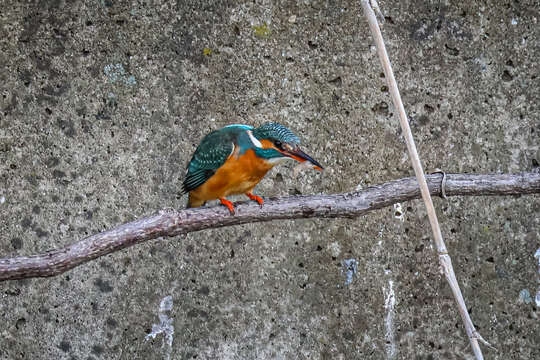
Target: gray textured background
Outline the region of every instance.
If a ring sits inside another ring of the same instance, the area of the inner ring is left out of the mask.
[[[187,199],[177,196],[186,165],[199,140],[209,131],[231,123],[260,124],[271,119],[287,125],[302,137],[305,150],[327,167],[323,174],[307,170],[294,180],[290,165],[274,169],[256,189],[263,196],[344,192],[413,174],[370,35],[357,1],[227,1],[30,1],[22,3],[6,0],[0,12],[0,256],[29,255],[68,244],[86,236],[168,207],[183,208]],[[439,273],[423,204],[414,201],[402,204],[404,220],[396,219],[391,207],[355,220],[301,220],[239,226],[150,242],[88,263],[56,278],[0,283],[0,359],[471,359],[471,350],[448,287]],[[380,1],[387,19],[383,31],[425,168],[472,173],[527,171],[539,164],[540,102],[540,15],[537,1],[460,2]],[[534,297],[538,287],[534,254],[540,243],[539,196],[435,199],[443,230],[468,307],[477,328],[499,351],[484,350],[487,359],[540,359],[540,320]],[[348,285],[344,260],[359,264]],[[396,305],[384,307],[390,293]]]

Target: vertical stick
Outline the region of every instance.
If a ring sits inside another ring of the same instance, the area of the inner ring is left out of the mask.
[[[368,0],[361,0],[364,13],[368,21],[371,32],[376,44],[380,60],[382,64],[394,105],[397,110],[401,126],[407,147],[427,211],[434,237],[440,264],[451,289],[458,306],[464,325],[475,355],[478,360],[482,360],[483,356],[479,345],[478,340],[485,342],[478,333],[475,328],[469,315],[451,263],[451,259],[449,255],[442,236],[440,228],[421,164],[409,124],[385,46],[383,38],[374,12]],[[372,0],[375,8],[378,8],[375,1]]]

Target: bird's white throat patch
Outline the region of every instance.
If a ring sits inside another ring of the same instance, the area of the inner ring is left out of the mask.
[[[262,148],[262,143],[257,139],[256,139],[252,133],[252,131],[248,130],[247,133],[249,137],[253,144],[254,145],[259,148]]]
[[[275,157],[277,158],[272,158],[265,160],[268,161],[270,163],[275,165],[278,164],[282,163],[288,160],[296,160],[289,157]]]

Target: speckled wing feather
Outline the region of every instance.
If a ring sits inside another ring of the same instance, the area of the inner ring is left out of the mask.
[[[183,183],[183,192],[186,193],[195,189],[205,183],[225,162],[232,153],[235,145],[235,131],[223,131],[223,129],[210,133],[205,137],[197,148],[188,166],[187,173]]]

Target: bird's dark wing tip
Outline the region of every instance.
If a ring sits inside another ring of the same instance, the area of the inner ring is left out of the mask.
[[[193,172],[188,173],[182,185],[183,195],[197,188],[205,183],[215,172],[214,170],[203,169],[205,170],[200,170]]]

